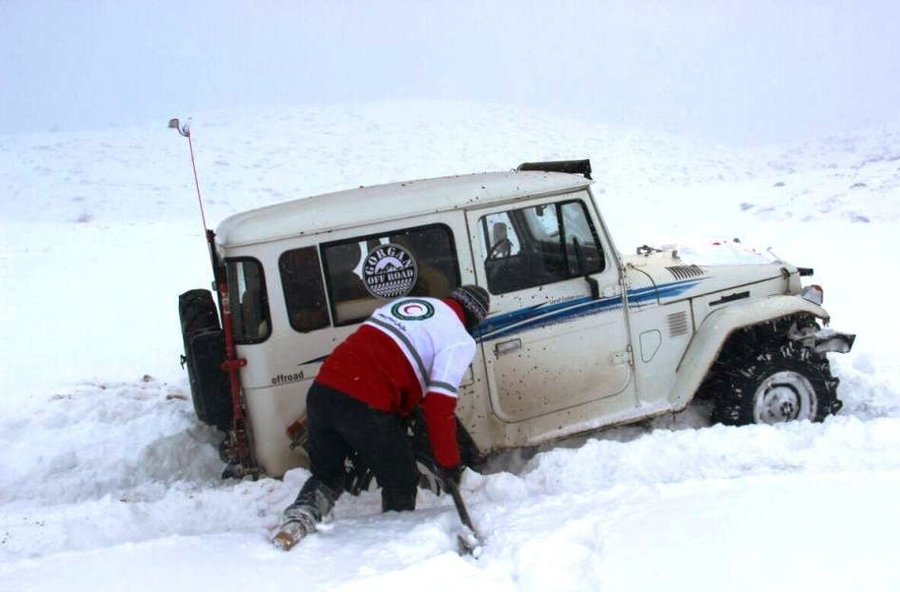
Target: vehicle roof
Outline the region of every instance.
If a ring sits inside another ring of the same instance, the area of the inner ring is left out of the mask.
[[[241,246],[291,237],[418,215],[468,207],[474,204],[485,205],[521,197],[561,192],[587,186],[591,182],[580,175],[538,171],[510,171],[472,174],[408,181],[353,189],[307,197],[244,212],[229,217],[220,223],[216,231],[218,245],[225,247]]]

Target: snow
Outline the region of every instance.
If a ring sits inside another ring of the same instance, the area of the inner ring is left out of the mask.
[[[677,245],[681,253],[701,262],[779,257],[814,270],[836,329],[859,334],[851,354],[830,354],[845,408],[821,424],[733,427],[709,426],[702,407],[567,442],[528,459],[512,453],[496,461],[488,475],[466,472],[462,492],[487,542],[478,560],[455,554],[458,521],[450,499],[421,491],[416,513],[382,515],[377,491],[339,499],[334,519],[288,554],[272,549],[267,537],[309,473],[297,468],[281,480],[221,481],[216,431],[195,421],[180,356],[176,295],[210,280],[186,142],[163,121],[117,130],[0,135],[0,379],[0,590],[114,590],[300,588],[305,590],[490,589],[501,590],[655,590],[662,586],[694,590],[896,590],[900,585],[900,518],[895,499],[900,486],[900,373],[892,304],[899,287],[893,260],[900,228],[900,120],[789,145],[740,150],[654,132],[487,104],[405,101],[190,114],[209,223],[246,209],[326,191],[414,178],[512,168],[524,161],[591,157],[602,210],[618,247]]]

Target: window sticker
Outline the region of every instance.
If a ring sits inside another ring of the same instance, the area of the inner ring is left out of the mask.
[[[397,244],[391,243],[384,245],[379,245],[370,250],[365,259],[363,267],[363,275],[365,286],[368,292],[379,299],[387,300],[407,295],[412,291],[418,277],[416,261],[407,249]]]
[[[460,273],[452,231],[445,224],[432,224],[390,230],[386,232],[351,237],[320,245],[325,291],[328,297],[331,314],[335,326],[342,326],[365,320],[386,301],[401,297],[446,297],[460,283]]]

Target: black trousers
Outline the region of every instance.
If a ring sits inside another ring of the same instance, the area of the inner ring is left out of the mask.
[[[411,443],[400,417],[396,414],[375,409],[341,392],[314,381],[307,395],[308,449],[311,465],[312,478],[320,481],[335,491],[342,491],[344,482],[345,461],[353,450],[372,470],[382,490],[382,510],[414,510],[419,476]]]

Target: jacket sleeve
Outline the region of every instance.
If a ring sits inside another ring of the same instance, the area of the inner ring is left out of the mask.
[[[427,426],[432,453],[438,464],[444,467],[457,467],[460,463],[460,456],[456,434],[456,422],[454,414],[457,398],[440,393],[429,391],[426,395],[423,402],[423,409]]]
[[[427,386],[427,390],[423,403],[423,407],[432,450],[436,461],[443,467],[455,467],[461,462],[456,435],[456,421],[454,416],[458,395],[458,387],[467,368],[472,362],[476,347],[474,341],[466,335],[466,339],[458,341],[436,353]]]

